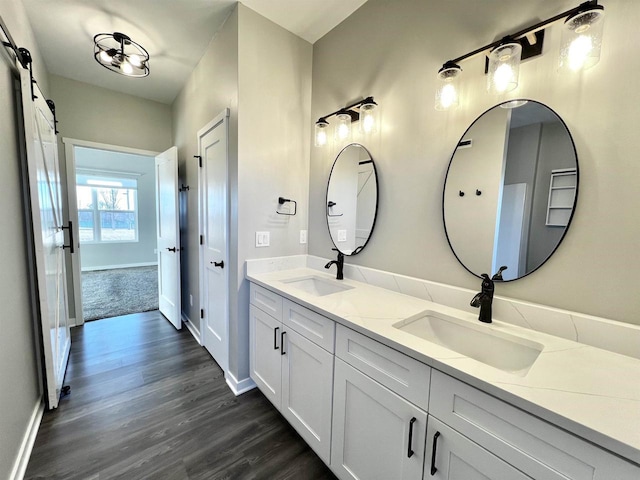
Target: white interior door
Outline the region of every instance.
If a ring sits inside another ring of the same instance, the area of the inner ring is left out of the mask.
[[[521,275],[522,265],[521,265],[525,210],[526,183],[504,185],[502,203],[500,215],[496,250],[493,263],[491,275],[497,272],[501,266],[509,267],[503,273],[503,280],[509,280],[517,278]]]
[[[159,305],[160,312],[178,329],[182,329],[181,312],[180,266],[180,243],[179,226],[177,149],[175,146],[156,156],[155,162],[156,182],[157,234]]]
[[[48,409],[57,408],[71,345],[67,299],[67,289],[64,252],[64,232],[62,222],[62,205],[60,175],[54,117],[37,85],[32,83],[28,70],[20,68],[27,160],[28,180],[34,243],[35,266],[44,358],[45,380],[45,392]],[[32,88],[36,98],[32,99]]]
[[[203,344],[226,374],[228,367],[228,297],[229,292],[228,269],[228,190],[227,167],[227,138],[229,109],[226,110],[198,132],[198,148],[201,163],[199,184],[200,200],[201,245],[200,266],[201,290],[200,295],[203,308],[201,313],[202,319]]]

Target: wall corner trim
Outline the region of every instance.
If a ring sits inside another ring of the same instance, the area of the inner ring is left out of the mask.
[[[196,328],[193,323],[190,319],[185,313],[186,312],[181,312],[181,316],[183,324],[185,325],[188,330],[192,335],[199,345],[202,346],[202,344],[201,337],[199,332]]]
[[[239,381],[234,375],[229,372],[225,372],[225,376],[226,382],[236,397],[251,390],[257,387],[253,380],[249,377],[246,378]]]
[[[44,404],[41,398],[39,398],[36,404],[23,438],[12,470],[9,475],[9,480],[21,480],[24,478],[29,460],[32,452],[44,412]]]

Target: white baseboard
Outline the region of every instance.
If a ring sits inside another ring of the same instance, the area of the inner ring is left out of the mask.
[[[225,372],[225,378],[228,385],[236,397],[251,390],[257,387],[253,380],[249,377],[246,378],[240,381],[238,381],[234,375],[229,372]]]
[[[122,264],[114,265],[99,266],[89,267],[81,267],[81,272],[91,271],[95,271],[115,269],[126,268],[142,267],[147,266],[156,266],[159,264],[156,262],[145,262],[141,263]]]
[[[40,399],[35,407],[21,443],[19,451],[12,470],[9,475],[9,480],[23,480],[27,467],[33,448],[42,418],[44,411],[44,404]]]
[[[184,312],[183,313],[182,311],[181,316],[183,323],[195,339],[199,345],[202,345],[200,333],[198,329]]]

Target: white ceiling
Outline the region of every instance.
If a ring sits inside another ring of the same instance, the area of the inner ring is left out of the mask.
[[[50,73],[148,99],[170,104],[179,92],[216,32],[220,29],[237,2],[233,0],[23,0],[47,69]],[[315,42],[361,6],[367,0],[244,0],[245,5],[311,43]],[[129,78],[106,70],[93,59],[93,36],[98,33],[110,33],[115,31],[125,33],[148,50],[150,57],[150,76],[143,78]]]

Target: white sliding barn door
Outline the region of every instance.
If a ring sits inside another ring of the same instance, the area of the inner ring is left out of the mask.
[[[227,109],[198,132],[198,146],[201,166],[199,174],[201,241],[200,269],[202,313],[202,343],[226,374],[228,367],[228,299],[229,295],[228,264],[228,211],[227,138],[229,109]]]
[[[37,85],[33,84],[28,70],[20,68],[21,86],[27,162],[29,194],[34,241],[34,258],[42,339],[46,402],[49,409],[57,408],[66,370],[71,342],[68,312],[64,244],[64,233],[62,221],[62,201],[57,142],[54,117]]]
[[[157,156],[155,160],[156,189],[157,229],[159,307],[160,311],[177,329],[182,329],[181,312],[180,257],[180,241],[179,226],[177,149],[175,146]]]

